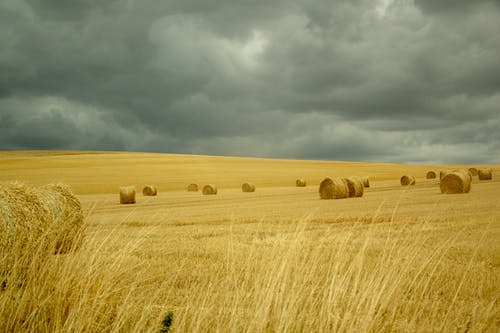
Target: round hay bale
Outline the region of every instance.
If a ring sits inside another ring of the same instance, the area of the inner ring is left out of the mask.
[[[142,193],[143,193],[144,196],[156,196],[157,194],[157,188],[155,186],[151,185],[146,185],[143,189]]]
[[[198,192],[199,188],[197,184],[193,183],[192,183],[188,185],[187,190],[189,192]]]
[[[471,177],[468,171],[460,170],[449,172],[441,179],[440,184],[441,193],[451,194],[458,193],[466,193],[470,192],[471,186]]]
[[[472,177],[473,176],[478,176],[478,169],[474,167],[469,168],[468,170]]]
[[[333,179],[329,178],[325,178],[319,185],[319,194],[321,199],[336,199],[347,198],[349,193],[348,188],[346,183],[343,179],[339,178]]]
[[[216,195],[217,193],[217,188],[216,186],[212,184],[207,184],[209,185],[205,185],[202,190],[203,195]]]
[[[31,187],[19,182],[0,183],[0,260],[2,264],[0,268],[0,282],[5,283],[10,279],[15,279],[16,283],[23,280],[23,275],[35,265],[42,265],[51,254],[58,253],[66,253],[72,250],[79,248],[82,242],[83,214],[80,202],[68,186],[61,184],[53,184],[37,187]]]
[[[297,179],[296,182],[296,187],[306,187],[306,181],[303,179]]]
[[[432,171],[428,171],[426,174],[426,179],[435,179],[437,175],[436,176],[436,172]]]
[[[410,175],[405,175],[401,177],[400,181],[402,186],[415,185],[415,177]]]
[[[370,187],[369,178],[368,176],[364,176],[360,178],[362,179],[361,180],[363,184],[363,185],[365,188],[369,188]]]
[[[242,192],[255,192],[255,185],[250,183],[246,183],[242,184]]]
[[[135,197],[136,191],[134,186],[122,186],[124,187],[120,187],[120,203],[123,204],[133,204],[136,202]]]
[[[443,170],[441,171],[440,172],[440,180],[442,180],[445,175],[450,172],[452,171],[447,170]]]
[[[479,180],[492,180],[492,169],[479,169],[478,172],[478,176]]]
[[[351,178],[343,178],[343,179],[347,186],[348,190],[348,197],[362,197],[364,193],[364,187],[362,182],[359,178],[353,177],[349,177]]]

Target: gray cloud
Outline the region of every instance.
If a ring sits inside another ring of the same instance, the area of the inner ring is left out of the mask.
[[[450,3],[422,0],[290,1],[266,1],[192,0],[144,1],[124,0],[103,1],[79,0],[68,3],[58,0],[4,0],[0,5],[0,149],[44,148],[61,149],[110,149],[301,158],[414,162],[499,163],[500,93],[500,42],[496,36],[500,28],[500,8],[497,1],[462,1]]]

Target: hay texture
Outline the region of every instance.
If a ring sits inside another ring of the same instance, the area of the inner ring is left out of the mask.
[[[217,193],[217,188],[216,186],[212,184],[207,184],[209,185],[205,185],[202,190],[203,195],[216,195]]]
[[[319,194],[321,199],[339,199],[348,197],[349,192],[347,184],[343,179],[339,178],[332,179],[330,178],[326,178],[319,184]]]
[[[188,185],[187,190],[189,192],[198,192],[199,188],[197,184],[193,183],[192,183]]]
[[[135,197],[136,191],[134,186],[122,186],[124,187],[120,187],[120,203],[123,204],[133,204],[136,202]]]
[[[155,186],[151,185],[146,185],[143,189],[142,193],[143,193],[144,196],[156,196],[157,194],[157,188]]]
[[[471,186],[471,177],[468,170],[456,170],[451,172],[447,172],[441,180],[440,183],[440,187],[441,193],[449,194],[462,193],[466,193],[470,192]]]
[[[492,169],[479,169],[478,172],[478,176],[479,180],[492,180]]]
[[[255,192],[255,185],[250,183],[243,183],[242,186],[242,192]]]
[[[469,168],[468,170],[471,176],[478,176],[478,169],[473,167]]]
[[[347,186],[348,190],[348,197],[352,198],[353,197],[362,197],[364,193],[364,187],[362,182],[360,178],[354,177],[351,177],[347,178],[343,178],[344,181]]]
[[[6,281],[13,271],[17,272],[17,278],[22,279],[22,274],[29,268],[36,264],[42,265],[51,254],[58,253],[66,253],[79,247],[82,241],[81,232],[84,226],[83,212],[79,201],[68,186],[61,184],[53,184],[37,187],[29,186],[19,182],[0,183],[0,263],[0,278]]]
[[[400,181],[402,186],[415,185],[415,177],[410,175],[405,175],[401,177]]]
[[[361,176],[361,180],[363,184],[363,185],[365,188],[369,188],[370,186],[369,177],[367,176],[363,176],[362,178]]]
[[[296,182],[296,187],[306,187],[306,181],[303,179],[297,179]]]
[[[426,179],[435,179],[437,175],[436,176],[436,172],[432,171],[428,171],[426,174]]]

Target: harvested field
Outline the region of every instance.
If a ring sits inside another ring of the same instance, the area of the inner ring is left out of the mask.
[[[0,181],[17,180],[36,186],[58,181],[70,185],[82,204],[86,224],[84,242],[77,252],[50,256],[48,262],[29,273],[22,286],[6,286],[0,293],[0,331],[80,332],[131,331],[158,332],[168,313],[173,313],[172,332],[355,331],[415,331],[419,332],[468,331],[496,332],[499,328],[500,298],[500,226],[498,165],[476,166],[492,170],[492,181],[472,180],[472,190],[466,195],[444,195],[435,180],[424,179],[428,170],[456,170],[467,166],[451,165],[403,165],[395,164],[284,160],[130,153],[86,153],[0,152]],[[370,176],[370,186],[359,199],[321,200],[318,194],[319,183],[326,177],[339,178],[350,176]],[[120,205],[116,190],[123,184],[142,184],[146,182],[162,189],[159,197],[137,196],[135,205]],[[212,196],[186,192],[186,186],[195,180],[200,184],[217,184],[218,194]],[[402,174],[422,175],[410,189],[399,184]],[[243,180],[258,185],[258,191],[249,195],[241,192]],[[308,187],[298,189],[294,183],[298,174],[308,180]],[[130,167],[143,164],[144,169]]]

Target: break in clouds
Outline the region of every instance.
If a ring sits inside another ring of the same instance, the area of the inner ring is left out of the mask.
[[[109,0],[0,0],[0,149],[73,149],[124,150],[292,158],[427,163],[500,163],[500,1],[368,0],[295,0],[291,1],[177,0]]]

